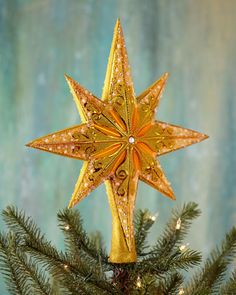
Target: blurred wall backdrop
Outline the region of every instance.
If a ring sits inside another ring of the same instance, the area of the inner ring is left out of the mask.
[[[17,205],[31,215],[54,243],[63,248],[63,241],[57,225],[56,213],[67,205],[81,168],[82,162],[28,149],[23,145],[34,138],[81,122],[63,75],[67,73],[93,92],[97,97],[101,95],[109,51],[116,18],[120,16],[124,31],[137,94],[156,80],[165,70],[171,74],[159,108],[158,119],[201,131],[210,135],[210,139],[199,144],[162,157],[161,163],[176,193],[177,201],[173,202],[144,184],[140,183],[136,207],[147,208],[160,214],[150,240],[154,241],[168,218],[172,207],[188,201],[196,201],[204,213],[194,225],[187,240],[193,248],[203,250],[206,255],[210,248],[222,238],[224,234],[236,221],[236,137],[236,33],[236,1],[232,0],[180,0],[119,1],[71,0],[0,0],[0,201],[0,210],[9,204]],[[111,232],[111,217],[104,187],[103,185],[78,205],[88,231],[101,230],[109,247]]]

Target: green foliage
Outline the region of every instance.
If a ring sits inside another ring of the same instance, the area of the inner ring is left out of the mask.
[[[9,232],[6,236],[0,235],[0,245],[1,261],[1,269],[7,281],[8,289],[11,294],[35,294],[42,295],[51,294],[51,291],[48,278],[45,276],[45,272],[39,270],[37,266],[32,258],[26,255],[18,246],[20,242],[19,238],[12,232]]]
[[[155,221],[147,210],[138,210],[135,215],[135,236],[138,258],[137,263],[129,264],[115,264],[109,263],[107,253],[101,235],[97,232],[89,236],[83,228],[83,222],[78,210],[72,210],[66,209],[58,213],[59,226],[65,237],[66,248],[64,252],[58,251],[45,237],[30,217],[26,217],[25,213],[13,207],[7,207],[2,214],[8,229],[8,233],[0,233],[0,267],[5,279],[8,288],[9,294],[22,295],[34,294],[38,295],[47,294],[53,295],[96,294],[124,294],[139,295],[157,294],[166,295],[178,294],[182,288],[187,295],[228,294],[236,294],[236,271],[231,276],[227,281],[226,274],[236,253],[236,231],[234,227],[227,235],[220,248],[216,247],[198,272],[187,283],[184,277],[184,272],[199,264],[201,260],[201,253],[183,246],[183,242],[193,220],[201,214],[195,203],[188,203],[181,208],[174,210],[171,218],[161,236],[154,245],[150,246],[147,240],[149,231]]]
[[[236,269],[232,274],[229,280],[224,284],[222,286],[220,290],[220,294],[222,295],[226,294],[230,295],[234,295],[235,294],[236,286]]]
[[[206,261],[204,265],[200,271],[195,275],[193,279],[190,283],[187,289],[188,290],[187,294],[191,295],[210,294],[219,294],[220,286],[225,278],[226,272],[230,263],[232,263],[234,257],[236,253],[236,229],[234,226],[226,236],[222,243],[221,248],[216,247],[211,253],[209,258]],[[235,292],[236,294],[236,288]]]
[[[154,220],[152,219],[150,214],[148,210],[143,210],[145,211],[139,210],[138,210],[135,215],[134,221],[135,231],[135,238],[137,254],[140,255],[141,255],[148,246],[146,245],[147,241],[146,241],[149,230],[152,226],[154,222]]]

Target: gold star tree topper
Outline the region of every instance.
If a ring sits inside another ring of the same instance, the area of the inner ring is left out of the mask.
[[[115,27],[113,40],[108,63],[104,87],[101,100],[96,97],[70,77],[65,75],[82,120],[82,124],[53,133],[37,139],[29,143],[28,146],[60,155],[84,161],[82,169],[69,204],[69,208],[73,207],[83,199],[92,191],[105,181],[107,192],[112,214],[112,240],[109,261],[115,263],[128,263],[137,261],[136,254],[133,224],[133,215],[137,190],[138,180],[142,180],[168,197],[175,201],[174,193],[156,157],[204,140],[207,136],[198,132],[155,120],[155,112],[161,97],[168,75],[164,75],[140,95],[135,97],[134,89],[121,25],[119,19]]]

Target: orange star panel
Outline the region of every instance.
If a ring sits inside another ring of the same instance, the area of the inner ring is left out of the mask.
[[[104,182],[106,183],[109,201],[111,208],[113,220],[111,251],[109,261],[115,263],[121,263],[136,262],[136,256],[133,225],[133,217],[138,181],[140,179],[171,199],[175,199],[174,193],[156,157],[207,139],[206,135],[194,131],[155,120],[155,113],[167,79],[168,74],[164,74],[161,78],[140,95],[135,97],[132,79],[121,26],[118,19],[115,29],[101,101],[71,78],[66,76],[67,81],[82,119],[83,124],[65,129],[45,136],[30,142],[28,146],[52,153],[77,159],[84,160],[84,164],[73,193],[69,206],[71,208],[83,199],[93,190]]]

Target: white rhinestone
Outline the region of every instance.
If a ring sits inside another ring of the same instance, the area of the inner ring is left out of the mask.
[[[128,140],[129,142],[129,143],[133,144],[135,141],[134,137],[132,136],[130,136]]]

